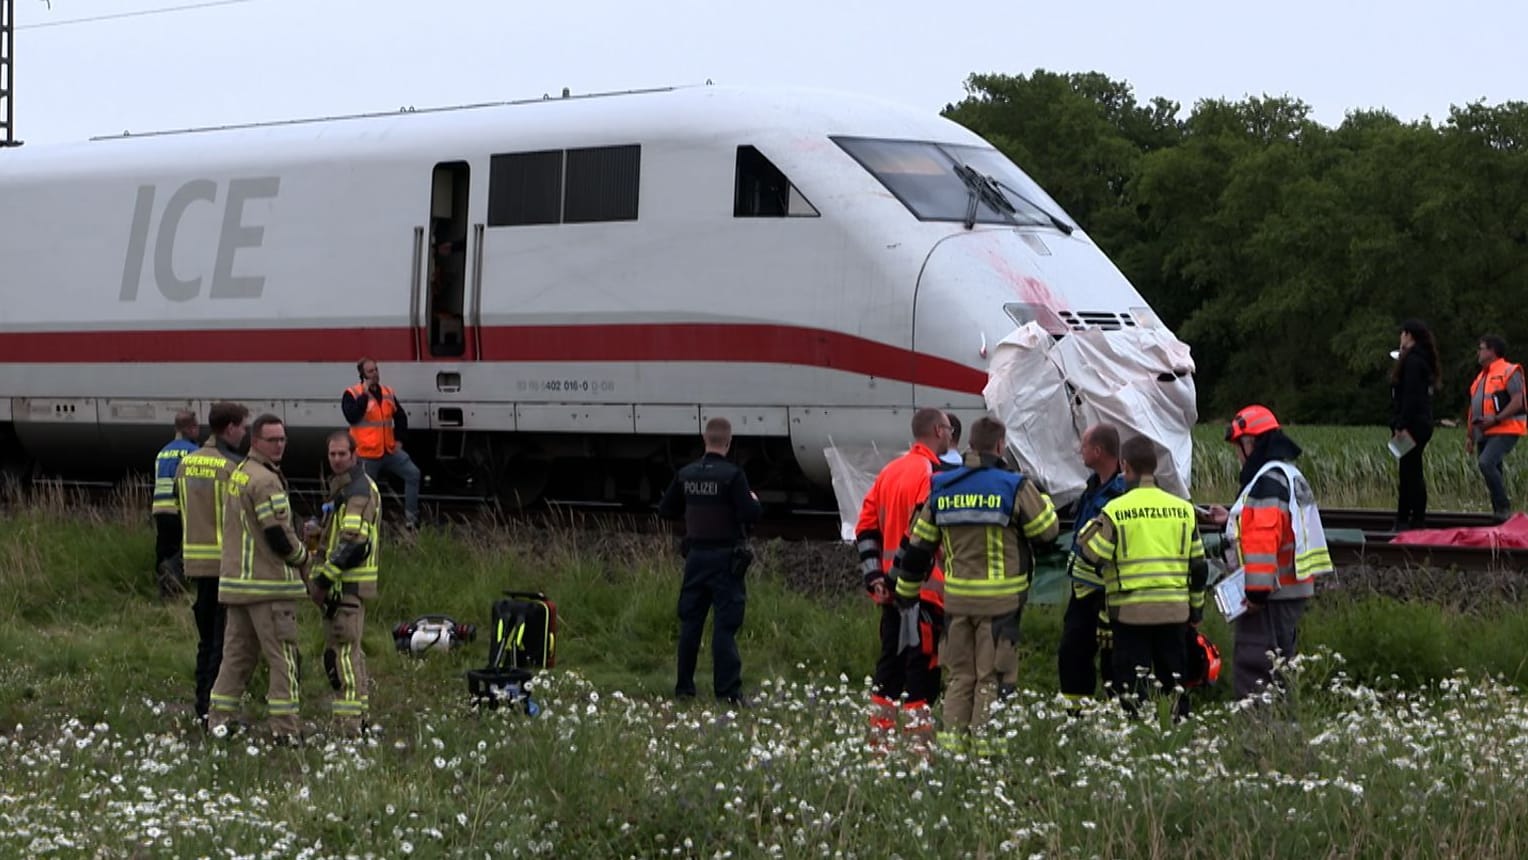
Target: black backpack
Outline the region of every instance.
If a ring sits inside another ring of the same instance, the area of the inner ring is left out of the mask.
[[[495,602],[493,609],[492,634],[488,665],[489,669],[541,669],[554,667],[557,627],[557,606],[541,592],[505,591],[506,597]]]

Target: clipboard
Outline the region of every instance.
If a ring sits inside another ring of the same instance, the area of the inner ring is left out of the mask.
[[[1246,612],[1245,583],[1245,572],[1239,568],[1216,583],[1212,588],[1215,604],[1227,621],[1234,621]]]

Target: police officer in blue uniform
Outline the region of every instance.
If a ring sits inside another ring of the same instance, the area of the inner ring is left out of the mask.
[[[174,420],[175,438],[160,450],[155,460],[155,479],[152,497],[151,511],[156,529],[156,551],[155,566],[160,599],[165,600],[180,595],[185,587],[184,560],[182,556],[182,525],[174,478],[181,459],[198,448],[199,423],[194,413],[189,411],[179,411]]]
[[[669,520],[685,519],[686,531],[682,546],[685,557],[684,577],[678,600],[679,636],[675,697],[686,698],[696,695],[694,676],[705,619],[710,608],[715,607],[712,648],[715,696],[740,707],[746,704],[742,696],[741,661],[735,638],[744,621],[746,590],[743,577],[751,557],[744,541],[747,525],[758,521],[762,509],[742,470],[726,459],[732,435],[730,422],[720,417],[708,420],[703,433],[705,452],[701,459],[680,469],[659,503],[659,515]]]

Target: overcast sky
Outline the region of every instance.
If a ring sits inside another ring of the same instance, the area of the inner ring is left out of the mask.
[[[1189,106],[1199,98],[1288,93],[1313,105],[1317,120],[1336,125],[1351,108],[1384,107],[1404,118],[1445,118],[1450,104],[1528,99],[1528,4],[1519,0],[1432,2],[1409,0],[1284,0],[1280,3],[1202,2],[971,0],[961,3],[844,0],[519,2],[510,0],[241,0],[229,5],[77,24],[72,19],[186,5],[209,0],[51,0],[17,0],[17,136],[36,144],[102,134],[532,97],[569,87],[576,93],[695,83],[821,87],[873,94],[933,112],[963,96],[963,80],[972,72],[1097,71],[1130,82],[1141,100],[1161,94]]]

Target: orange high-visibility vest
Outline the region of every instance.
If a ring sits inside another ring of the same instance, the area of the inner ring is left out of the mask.
[[[371,397],[362,420],[351,426],[350,433],[356,444],[356,455],[361,458],[376,459],[393,452],[397,446],[393,419],[396,409],[393,389],[384,385],[380,389],[382,398]],[[347,392],[357,399],[368,394],[365,383],[358,383],[349,388]]]
[[[1522,366],[1508,362],[1502,358],[1498,358],[1477,376],[1470,388],[1472,402],[1480,386],[1484,383],[1485,391],[1482,400],[1482,417],[1489,419],[1498,413],[1497,397],[1504,406],[1510,398],[1508,391],[1508,382],[1514,374],[1522,374]],[[1483,430],[1484,435],[1501,435],[1522,436],[1528,433],[1528,423],[1521,412]]]

